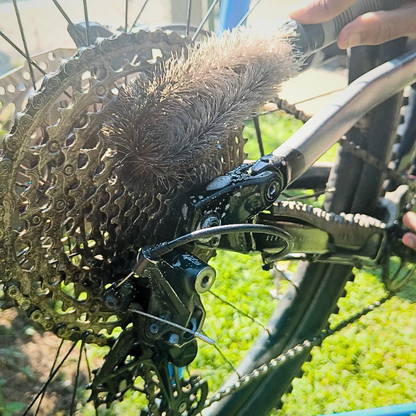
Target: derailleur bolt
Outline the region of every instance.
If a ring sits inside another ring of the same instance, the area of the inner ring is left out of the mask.
[[[219,226],[221,224],[219,219],[214,215],[213,214],[209,214],[208,216],[203,217],[198,228],[201,229],[207,229],[213,227]],[[211,236],[213,237],[204,238],[200,238],[198,241],[203,244],[208,244],[212,247],[214,247],[218,246],[220,242],[220,238],[217,236]]]
[[[158,333],[160,328],[158,324],[156,323],[152,323],[149,327],[149,331],[153,334],[157,334]]]
[[[107,295],[105,299],[105,304],[108,308],[113,309],[117,307],[119,303],[118,299],[115,296],[111,295]]]
[[[266,192],[266,199],[270,202],[271,202],[275,201],[278,196],[278,194],[280,190],[280,186],[278,182],[274,181],[272,181],[268,186]]]
[[[204,293],[208,291],[213,285],[215,281],[216,277],[216,275],[215,268],[214,270],[211,266],[207,266],[204,268],[197,274],[195,282],[195,290],[199,293]]]
[[[179,342],[179,335],[174,333],[171,333],[169,337],[168,342],[172,345],[177,345]]]

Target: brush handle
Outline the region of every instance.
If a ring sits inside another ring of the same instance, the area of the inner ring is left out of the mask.
[[[342,29],[351,22],[361,15],[369,12],[373,12],[383,10],[392,10],[398,8],[402,4],[402,0],[360,0],[335,18],[322,24],[308,25],[302,25],[296,22],[295,25],[298,38],[294,45],[303,53],[308,55],[317,51],[335,42]]]

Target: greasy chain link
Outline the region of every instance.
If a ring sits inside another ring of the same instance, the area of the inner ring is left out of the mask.
[[[311,116],[307,115],[307,114],[300,110],[294,105],[290,104],[288,101],[277,96],[273,101],[279,109],[292,116],[296,119],[304,123],[305,123],[311,119]]]
[[[351,153],[356,157],[380,171],[385,173],[386,177],[398,183],[403,185],[407,185],[411,191],[416,192],[416,181],[412,180],[408,176],[386,166],[386,164],[363,149],[362,150],[361,146],[348,139],[344,136],[339,142],[342,147],[347,151]]]

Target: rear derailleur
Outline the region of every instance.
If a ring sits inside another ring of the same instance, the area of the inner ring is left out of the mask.
[[[111,345],[111,349],[101,367],[95,371],[94,378],[89,387],[91,391],[90,399],[96,407],[104,403],[108,408],[114,400],[122,401],[127,390],[135,390],[144,393],[149,403],[148,412],[143,414],[156,415],[165,414],[172,416],[185,414],[189,416],[195,415],[201,411],[208,393],[208,384],[197,376],[184,377],[183,369],[193,361],[197,353],[197,344],[195,336],[208,339],[198,332],[202,327],[205,317],[205,312],[199,295],[209,290],[215,281],[215,270],[193,255],[181,249],[177,249],[157,261],[145,259],[145,248],[140,255],[138,263],[140,269],[134,277],[107,289],[105,297],[106,305],[130,315],[130,324]]]

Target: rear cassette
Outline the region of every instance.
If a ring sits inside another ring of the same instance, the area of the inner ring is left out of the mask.
[[[102,133],[102,126],[121,85],[137,76],[149,76],[158,65],[175,54],[186,53],[190,41],[175,34],[142,31],[134,34],[124,34],[101,41],[92,47],[81,49],[74,57],[64,61],[56,72],[46,76],[39,92],[30,97],[26,109],[17,115],[12,131],[5,138],[0,164],[0,238],[1,278],[6,296],[27,312],[30,318],[64,339],[78,340],[83,335],[87,343],[108,344],[108,335],[117,327],[124,327],[129,323],[126,315],[107,303],[104,292],[109,285],[127,276],[131,264],[143,244],[154,244],[173,237],[175,231],[173,227],[180,215],[180,198],[191,190],[242,163],[244,141],[237,131],[218,152],[217,163],[199,166],[188,179],[169,187],[139,191],[131,187],[117,176],[114,161],[114,154]]]

